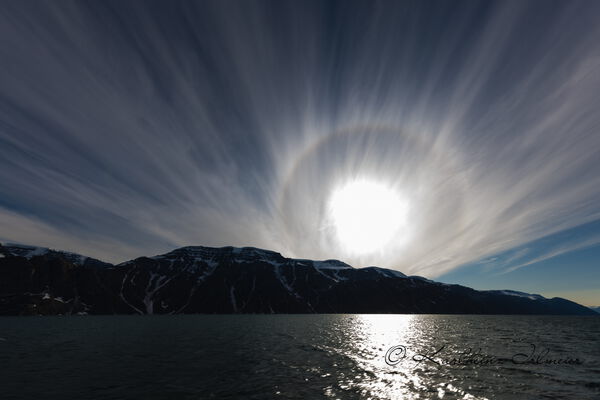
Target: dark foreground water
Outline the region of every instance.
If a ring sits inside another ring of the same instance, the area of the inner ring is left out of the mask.
[[[308,399],[544,399],[600,399],[600,318],[582,317],[508,316],[360,315],[274,315],[180,316],[16,317],[0,318],[0,399]]]

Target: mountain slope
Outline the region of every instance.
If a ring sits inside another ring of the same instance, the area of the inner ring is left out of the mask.
[[[485,314],[565,314],[594,315],[590,309],[561,298],[547,299],[541,296],[511,291],[477,291],[463,286],[438,283],[419,277],[408,277],[397,271],[374,267],[357,269],[337,260],[316,261],[286,258],[279,253],[250,247],[234,248],[184,247],[160,256],[144,257],[115,265],[69,253],[19,245],[0,246],[0,315],[109,314],[238,313],[462,313]]]

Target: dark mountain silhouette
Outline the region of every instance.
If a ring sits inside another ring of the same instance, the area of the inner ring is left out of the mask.
[[[234,248],[184,247],[163,255],[139,258],[116,265],[71,253],[21,245],[0,245],[0,315],[117,314],[230,313],[382,313],[553,314],[595,315],[591,309],[561,298],[547,299],[541,296],[512,291],[479,291],[458,285],[449,285],[377,267],[355,268],[337,260],[317,261],[286,258],[276,252],[254,248]]]

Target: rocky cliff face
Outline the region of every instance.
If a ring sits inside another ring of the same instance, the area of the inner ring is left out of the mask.
[[[434,282],[420,277],[408,277],[397,271],[374,267],[357,269],[337,260],[317,261],[286,258],[275,252],[253,248],[234,248],[184,247],[163,255],[140,258],[116,265],[70,253],[26,246],[0,246],[0,315],[115,314],[238,313],[462,313],[485,314],[569,314],[594,315],[593,310],[561,298],[547,299],[541,296],[511,291],[478,291],[465,287]]]

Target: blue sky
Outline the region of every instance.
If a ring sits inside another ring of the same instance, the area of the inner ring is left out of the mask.
[[[599,2],[586,1],[462,1],[458,2],[420,1],[64,1],[56,2],[2,2],[0,12],[0,239],[73,251],[113,262],[160,253],[185,245],[246,245],[272,249],[293,257],[343,260],[355,266],[375,265],[481,288],[519,289],[549,295],[562,293],[587,304],[600,304],[597,256],[600,186],[600,49]],[[407,210],[403,228],[373,252],[358,252],[340,241],[328,204],[336,190],[358,180],[398,194]]]
[[[546,297],[560,297],[567,298],[585,305],[594,306],[598,305],[598,282],[600,282],[600,270],[598,262],[600,258],[600,222],[594,222],[541,239],[500,254],[496,254],[458,268],[437,278],[442,282],[459,284],[480,289],[509,289],[532,293],[542,294]]]

